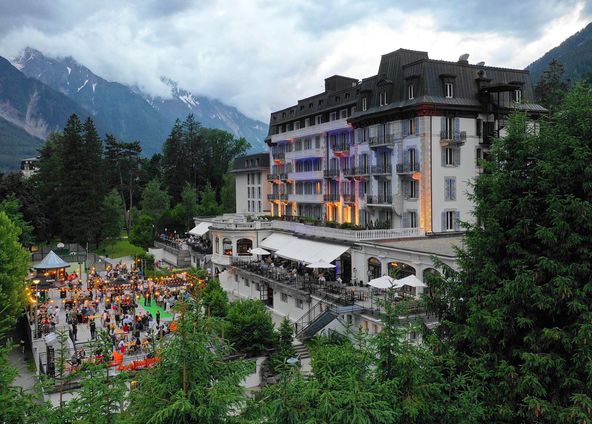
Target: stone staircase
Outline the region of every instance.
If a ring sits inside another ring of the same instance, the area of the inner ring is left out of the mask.
[[[301,360],[311,358],[310,353],[306,345],[298,341],[295,341],[293,346],[296,352],[296,356]]]

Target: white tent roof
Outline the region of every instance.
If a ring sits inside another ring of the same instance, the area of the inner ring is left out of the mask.
[[[248,252],[251,253],[253,255],[269,255],[270,253],[270,252],[266,250],[259,247],[252,249]]]
[[[65,268],[70,266],[70,264],[61,259],[59,256],[52,251],[50,251],[43,259],[43,260],[33,267],[36,269],[50,269]]]
[[[276,251],[297,239],[296,237],[290,235],[279,233],[273,233],[263,241],[259,242],[259,246],[265,249],[270,250]]]
[[[209,228],[212,224],[213,223],[205,222],[201,222],[196,226],[192,229],[189,232],[190,235],[198,236],[202,236],[208,232]]]
[[[395,281],[395,287],[398,288],[402,287],[406,285],[412,287],[417,287],[415,288],[422,287],[424,288],[428,286],[421,281],[414,275],[409,275],[409,276],[399,279]]]
[[[276,255],[288,259],[308,264],[317,262],[321,260],[327,263],[331,262],[350,249],[350,246],[339,245],[304,239],[290,235],[275,232],[258,245],[266,249],[275,251]]]

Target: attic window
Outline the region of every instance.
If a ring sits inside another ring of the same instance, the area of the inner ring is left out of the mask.
[[[414,86],[412,83],[407,85],[409,86],[407,87],[408,91],[408,98],[409,100],[414,99]]]
[[[514,102],[521,102],[522,100],[522,90],[520,89],[515,89],[512,94],[512,98]]]
[[[304,105],[300,105],[300,111],[304,110]]]
[[[323,104],[323,99],[319,99],[318,104],[319,106]]]
[[[350,97],[350,93],[345,93],[344,97],[345,99],[349,99]]]
[[[339,103],[341,99],[340,100],[340,96],[335,96],[335,102],[338,103]]]
[[[308,109],[313,108],[313,104],[314,106],[313,102],[310,102],[308,106],[310,108]]]
[[[379,100],[380,106],[384,106],[388,104],[387,99],[387,93],[388,92],[384,91],[379,94]]]
[[[454,96],[454,84],[450,82],[446,82],[444,85],[445,97],[448,98],[453,98]]]

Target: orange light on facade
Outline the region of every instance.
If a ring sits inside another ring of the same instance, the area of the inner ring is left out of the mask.
[[[421,178],[421,173],[419,172],[413,172],[412,176],[410,177],[414,180],[419,181]]]

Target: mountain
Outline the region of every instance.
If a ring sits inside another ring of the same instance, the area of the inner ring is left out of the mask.
[[[174,81],[163,79],[171,88],[171,98],[152,97],[137,89],[103,79],[70,57],[57,59],[48,58],[35,49],[27,48],[21,56],[12,61],[25,75],[39,80],[66,95],[103,120],[114,134],[124,140],[140,140],[145,153],[150,154],[160,151],[163,143],[177,118],[183,120],[191,112],[205,127],[220,128],[247,139],[251,144],[254,151],[264,150],[265,145],[263,141],[267,133],[267,125],[262,122],[250,119],[237,110],[218,101],[199,96],[195,96],[179,87]]]
[[[558,46],[552,49],[540,58],[529,65],[526,69],[530,71],[533,84],[536,84],[543,72],[547,69],[550,62],[554,59],[561,63],[564,67],[565,71],[564,78],[575,81],[592,74],[592,22],[583,29],[565,40]]]
[[[40,140],[46,138],[51,131],[62,130],[71,114],[76,112],[82,120],[92,115],[88,111],[68,97],[37,80],[26,76],[4,58],[0,57],[0,151],[2,159],[0,165],[3,170],[12,169],[17,169],[21,158],[35,156],[36,149],[41,145]],[[101,124],[97,123],[98,130],[104,128]]]

